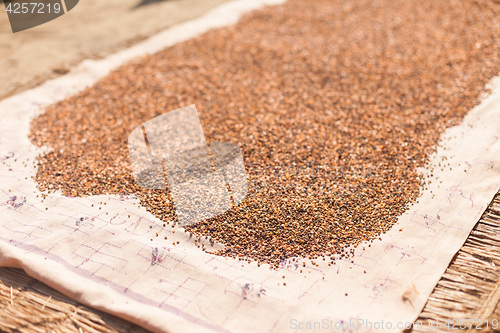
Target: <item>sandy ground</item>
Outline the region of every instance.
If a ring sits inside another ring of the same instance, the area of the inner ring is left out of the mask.
[[[43,25],[14,34],[10,27],[4,5],[0,5],[0,67],[2,71],[0,82],[0,99],[25,89],[33,87],[52,77],[66,73],[71,67],[88,58],[101,58],[119,49],[134,43],[174,24],[189,20],[228,0],[168,0],[164,1],[124,0],[82,0],[75,8],[66,14]]]

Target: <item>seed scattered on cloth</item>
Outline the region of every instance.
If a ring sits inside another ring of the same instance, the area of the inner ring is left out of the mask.
[[[216,254],[277,265],[289,257],[349,256],[358,243],[375,239],[388,230],[417,197],[424,184],[416,168],[424,166],[444,130],[459,123],[466,113],[479,102],[486,83],[500,72],[500,4],[492,0],[463,1],[341,0],[291,0],[283,5],[265,8],[249,14],[234,26],[214,30],[154,54],[126,64],[81,93],[49,108],[32,122],[30,138],[38,146],[46,145],[53,150],[40,156],[36,179],[39,189],[45,191],[61,190],[66,196],[84,196],[106,194],[136,194],[145,208],[164,222],[175,220],[175,209],[168,191],[139,189],[134,182],[127,150],[127,137],[134,128],[154,117],[190,104],[196,104],[207,141],[230,142],[240,145],[244,157],[249,183],[249,195],[240,205],[214,218],[185,227],[190,233],[226,245]]]

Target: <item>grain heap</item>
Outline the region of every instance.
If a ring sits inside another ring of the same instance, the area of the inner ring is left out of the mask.
[[[152,214],[165,221],[175,219],[174,207],[168,192],[140,189],[134,184],[127,152],[127,135],[138,125],[156,116],[186,105],[196,104],[207,140],[236,143],[241,147],[249,179],[249,195],[241,205],[213,219],[186,227],[190,232],[226,244],[219,254],[274,264],[292,256],[315,257],[342,253],[346,246],[373,239],[389,229],[419,193],[422,183],[416,167],[423,166],[445,128],[458,123],[478,101],[486,83],[499,73],[500,5],[492,0],[463,1],[341,0],[291,0],[281,6],[271,7],[251,13],[234,26],[211,31],[201,36],[123,66],[80,94],[49,108],[32,122],[31,137],[34,144],[50,146],[54,150],[40,156],[36,179],[41,190],[61,190],[67,196],[84,196],[102,194],[137,194],[141,202]]]

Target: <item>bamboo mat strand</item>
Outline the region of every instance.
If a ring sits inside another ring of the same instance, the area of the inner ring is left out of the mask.
[[[485,321],[496,319],[500,322],[500,191],[499,191],[472,231],[464,245],[456,255],[429,298],[417,322],[422,323],[422,327],[415,327],[412,332],[444,332],[451,331],[443,325],[449,320],[458,319],[475,319],[476,323],[483,322],[483,332],[500,332],[500,327],[494,330],[491,326],[486,329]],[[429,320],[434,322],[438,320],[440,324],[438,329],[429,328]]]
[[[35,333],[70,333],[79,332],[102,333],[144,333],[148,332],[140,327],[108,314],[93,309],[74,301],[44,284],[30,277],[22,270],[11,268],[0,268],[0,332]]]

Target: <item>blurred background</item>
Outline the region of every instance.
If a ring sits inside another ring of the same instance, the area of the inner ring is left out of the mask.
[[[0,67],[2,71],[0,83],[0,99],[25,89],[35,87],[47,79],[66,73],[73,66],[85,59],[101,58],[113,52],[130,45],[172,25],[192,19],[228,0],[108,0],[104,1],[90,0],[81,0],[77,6],[64,15],[34,28],[13,33],[8,18],[4,4],[0,4]]]

